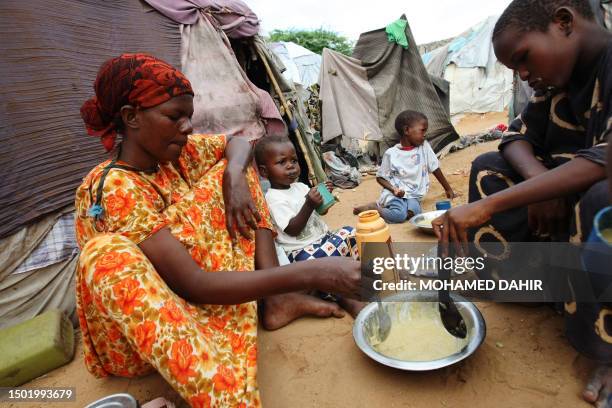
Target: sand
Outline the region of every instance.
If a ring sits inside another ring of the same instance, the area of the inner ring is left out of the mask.
[[[259,329],[259,382],[264,406],[268,408],[307,407],[468,407],[472,408],[507,407],[590,407],[581,400],[580,394],[591,367],[569,345],[563,334],[563,318],[546,306],[531,308],[517,305],[478,303],[487,324],[487,337],[480,349],[468,359],[454,366],[433,372],[419,373],[404,372],[382,366],[368,358],[355,345],[351,336],[353,318],[333,319],[303,318],[278,331],[270,332]],[[79,349],[77,356],[70,364],[28,384],[27,387],[76,387],[77,401],[69,404],[48,404],[44,406],[81,407],[105,395],[127,391],[143,402],[161,396],[180,403],[179,398],[159,375],[153,375],[140,379],[113,378],[98,380],[86,372]],[[340,195],[341,200],[325,217],[331,228],[355,224],[357,218],[351,214],[353,205],[377,199],[380,189],[371,175],[356,189],[343,191]],[[454,206],[467,200],[467,181],[470,161],[480,153],[496,149],[496,141],[471,147],[448,156],[442,161],[442,168],[454,189],[463,195],[454,202]],[[433,241],[433,237],[414,230],[409,224],[390,226],[395,241]],[[435,179],[424,204],[425,209],[432,209],[435,201],[443,198],[443,191]],[[39,404],[0,404],[2,406],[20,408],[39,407]]]
[[[508,120],[508,112],[507,110],[503,112],[492,112],[481,114],[474,113],[462,114],[457,115],[452,118],[452,122],[455,128],[460,135],[465,136],[479,133],[494,127],[500,124],[507,124]]]

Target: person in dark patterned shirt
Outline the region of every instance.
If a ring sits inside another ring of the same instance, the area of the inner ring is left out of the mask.
[[[503,64],[516,71],[536,92],[525,109],[513,122],[500,143],[499,152],[491,152],[478,157],[471,166],[469,204],[452,209],[432,223],[441,242],[503,242],[562,241],[582,242],[588,238],[595,214],[610,203],[605,169],[607,141],[612,129],[612,35],[596,22],[588,0],[515,0],[508,7],[497,22],[493,35],[493,43],[496,55]],[[579,303],[566,303],[567,338],[580,353],[601,363],[584,392],[584,399],[601,407],[612,407],[612,371],[607,364],[612,363],[612,325],[600,323],[612,314],[611,304]],[[508,266],[509,262],[488,260],[498,266],[497,272]]]

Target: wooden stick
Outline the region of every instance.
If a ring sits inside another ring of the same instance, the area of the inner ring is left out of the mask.
[[[289,108],[288,104],[281,89],[277,82],[266,57],[257,46],[255,46],[257,53],[264,64],[268,75],[276,92],[279,96],[281,103],[290,122],[293,121],[293,115]],[[298,142],[303,153],[308,169],[308,177],[312,187],[318,183],[314,174],[314,167],[308,153],[309,151],[306,147],[299,128],[295,129]]]

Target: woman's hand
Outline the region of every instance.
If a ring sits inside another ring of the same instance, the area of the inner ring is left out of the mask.
[[[446,197],[451,200],[456,198],[459,197],[459,194],[455,193],[453,189],[451,188],[445,190]]]
[[[335,187],[333,183],[330,181],[325,181],[325,183],[327,190],[331,193],[332,193]]]
[[[241,167],[235,167],[228,164],[223,175],[223,184],[222,188],[226,214],[226,223],[228,231],[233,240],[236,238],[236,229],[246,238],[251,238],[251,230],[256,230],[261,217],[252,198],[245,174]]]
[[[337,294],[348,298],[359,299],[361,291],[361,265],[359,261],[355,261],[344,257],[327,257],[310,261],[312,266],[311,270],[315,275],[314,287],[322,291]]]
[[[442,256],[448,256],[448,243],[454,243],[455,253],[460,256],[466,256],[467,252],[467,228],[477,227],[484,224],[490,220],[492,213],[483,199],[475,202],[450,209],[442,215],[431,222],[435,233],[439,241],[445,250]]]
[[[394,188],[392,191],[394,196],[399,198],[403,198],[405,195],[405,191],[401,189],[397,188]]]

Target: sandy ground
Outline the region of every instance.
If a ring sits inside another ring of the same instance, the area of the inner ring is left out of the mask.
[[[259,382],[264,406],[271,408],[302,407],[468,407],[472,408],[507,407],[590,407],[580,399],[581,386],[586,380],[590,367],[569,345],[563,335],[563,319],[546,306],[530,308],[524,306],[480,303],[479,307],[486,321],[487,337],[480,349],[470,358],[452,367],[428,373],[410,373],[384,367],[366,357],[354,344],[352,336],[352,318],[334,319],[304,318],[278,331],[270,332],[260,329],[259,342]],[[77,357],[68,365],[30,383],[26,387],[76,387],[77,402],[69,404],[46,404],[50,406],[82,406],[103,396],[118,392],[129,392],[142,402],[161,396],[180,403],[179,398],[158,375],[137,379],[112,378],[99,380],[86,373],[79,349]],[[341,202],[332,208],[326,218],[331,228],[356,224],[356,217],[351,214],[353,205],[375,200],[380,191],[371,175],[356,190],[347,190],[340,193]],[[441,166],[454,189],[463,194],[453,204],[467,201],[467,182],[470,161],[479,154],[496,148],[496,141],[469,148],[446,157]],[[409,224],[390,226],[395,242],[432,241],[433,237],[414,230]],[[433,209],[433,203],[443,197],[443,191],[435,179],[424,204],[426,210]],[[18,408],[36,407],[40,405],[20,403],[1,405]],[[500,122],[497,118],[485,118],[494,125]],[[478,121],[482,130],[482,118],[467,118]],[[462,129],[468,129],[474,123],[466,123]]]
[[[491,128],[502,123],[507,124],[508,120],[508,112],[507,110],[503,112],[493,112],[481,114],[472,113],[456,115],[452,119],[453,124],[460,135],[465,136],[475,134]]]

